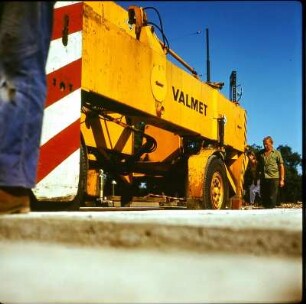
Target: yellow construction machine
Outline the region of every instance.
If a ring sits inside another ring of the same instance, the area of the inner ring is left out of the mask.
[[[220,92],[221,84],[202,81],[195,71],[177,54],[170,49],[164,36],[160,39],[156,28],[148,19],[145,8],[134,6],[125,9],[116,3],[109,1],[84,1],[82,12],[82,56],[81,79],[81,166],[82,192],[86,195],[83,201],[96,201],[102,204],[119,200],[121,206],[130,206],[136,201],[160,201],[161,206],[168,203],[192,209],[214,209],[237,208],[241,205],[243,190],[243,178],[247,160],[245,153],[246,141],[246,112],[237,101],[228,99]]]

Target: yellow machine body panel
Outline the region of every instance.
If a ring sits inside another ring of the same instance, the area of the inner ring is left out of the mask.
[[[116,151],[122,153],[127,154],[131,154],[133,149],[133,137],[130,131],[124,128],[117,124],[105,120],[101,120],[98,116],[92,116],[86,117],[83,112],[81,116],[81,130],[87,145],[93,147],[100,149],[107,149]],[[119,119],[125,123],[125,119],[120,117],[117,113],[117,115],[112,114],[112,118]]]
[[[236,103],[232,102],[222,95],[218,90],[199,80],[169,60],[157,37],[151,30],[151,26],[142,27],[139,38],[136,40],[135,29],[128,26],[127,22],[128,16],[127,11],[115,3],[107,1],[96,2],[84,2],[83,27],[82,80],[82,89],[104,97],[103,107],[134,116],[142,116],[145,122],[172,132],[181,136],[198,136],[215,141],[219,140],[219,132],[218,119],[224,118],[225,122],[223,144],[239,151],[244,151],[246,140],[246,111]]]
[[[87,154],[87,195],[101,197],[104,189],[106,194],[113,193],[113,179],[117,182],[116,189],[120,194],[123,205],[132,199],[131,193],[143,193],[142,183],[147,183],[148,190],[172,196],[186,196],[189,202],[198,203],[203,208],[221,209],[226,207],[230,196],[241,201],[243,190],[243,177],[246,165],[246,111],[237,103],[226,98],[215,84],[201,81],[193,71],[189,72],[183,60],[170,49],[166,48],[154,32],[154,27],[147,24],[144,9],[134,6],[128,11],[112,1],[84,1],[83,6],[82,29],[82,64],[81,79],[82,101],[81,132]],[[106,181],[101,176],[102,170],[107,176]],[[136,19],[131,20],[131,11]]]
[[[181,147],[181,139],[179,136],[167,131],[157,127],[150,125],[146,125],[145,134],[147,134],[157,139],[161,140],[157,142],[157,146],[156,150],[150,153],[146,153],[142,158],[143,160],[152,161],[158,161],[171,160],[171,158]]]

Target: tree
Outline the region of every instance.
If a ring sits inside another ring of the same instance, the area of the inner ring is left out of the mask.
[[[276,148],[281,152],[284,161],[285,171],[285,184],[284,188],[280,192],[280,200],[283,202],[290,202],[295,203],[298,201],[302,201],[302,175],[298,173],[298,167],[300,167],[302,163],[301,156],[297,153],[292,151],[290,147],[286,145],[281,145]]]

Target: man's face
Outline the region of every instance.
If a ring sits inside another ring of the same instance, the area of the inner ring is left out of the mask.
[[[273,149],[273,146],[271,140],[267,139],[268,140],[264,140],[263,143],[264,147],[266,151],[269,151]]]

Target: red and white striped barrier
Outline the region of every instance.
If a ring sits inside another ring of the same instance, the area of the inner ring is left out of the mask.
[[[46,68],[48,90],[46,100],[41,140],[40,156],[37,177],[37,184],[33,192],[38,200],[72,200],[75,196],[77,192],[79,179],[80,159],[80,126],[81,104],[81,80],[82,58],[82,18],[83,2],[75,1],[57,1],[54,7],[54,19],[52,39],[50,46]],[[68,40],[62,39],[66,29]]]

